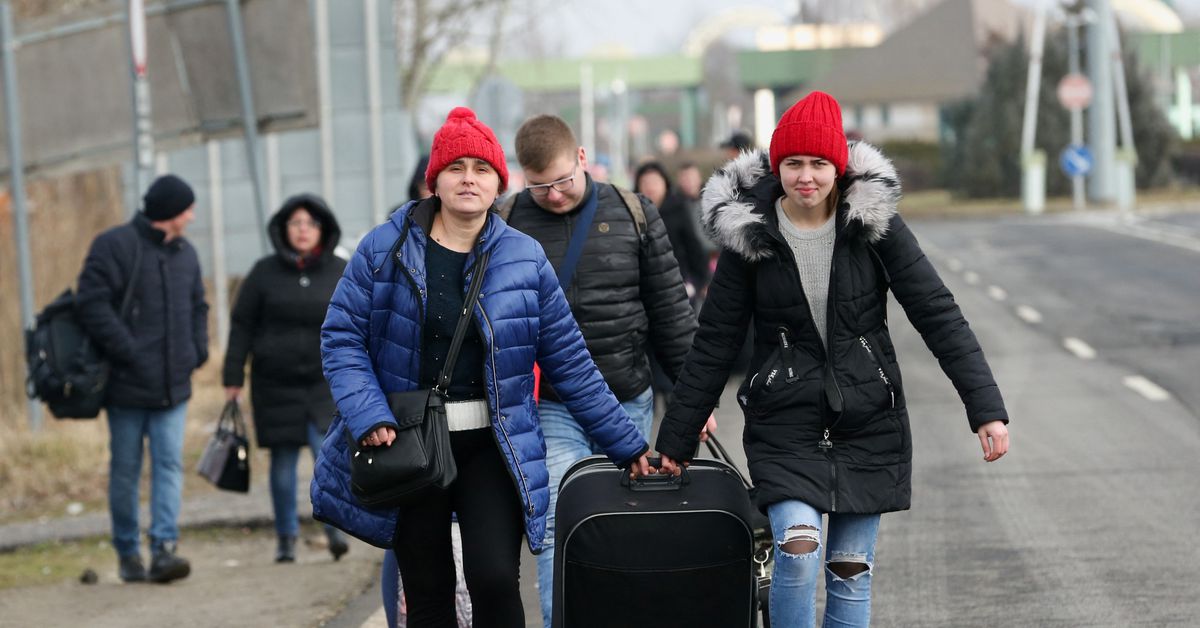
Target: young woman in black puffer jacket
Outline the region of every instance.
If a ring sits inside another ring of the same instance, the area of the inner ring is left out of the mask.
[[[773,135],[769,154],[746,151],[708,181],[703,198],[705,227],[723,247],[695,339],[656,442],[666,472],[675,472],[695,454],[699,431],[718,399],[752,321],[756,338],[749,373],[737,394],[747,422],[743,440],[760,508],[770,516],[774,540],[781,553],[775,561],[770,602],[772,624],[793,627],[814,626],[818,578],[826,573],[825,625],[868,626],[875,543],[881,514],[910,507],[912,447],[904,388],[887,325],[886,302],[889,287],[957,389],[989,463],[1008,451],[1007,412],[983,352],[953,299],[896,210],[900,187],[893,166],[874,148],[862,142],[847,146],[838,103],[826,93],[814,92],[786,111]],[[824,566],[819,559],[823,529],[826,533]]]

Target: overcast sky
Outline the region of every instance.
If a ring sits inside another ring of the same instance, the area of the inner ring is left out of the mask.
[[[689,34],[707,19],[732,12],[742,15],[760,13],[787,22],[796,12],[800,0],[603,0],[534,0],[517,5],[532,7],[522,9],[523,15],[513,16],[517,21],[529,25],[512,44],[526,54],[540,54],[551,57],[577,57],[604,51],[624,51],[635,55],[680,53]],[[1195,24],[1200,20],[1200,0],[1172,0],[1173,4],[1184,19]],[[732,35],[737,42],[749,45],[752,41],[749,29],[741,29]],[[1040,0],[1013,0],[1015,4],[1032,5]],[[840,5],[852,4],[854,0],[835,0]]]

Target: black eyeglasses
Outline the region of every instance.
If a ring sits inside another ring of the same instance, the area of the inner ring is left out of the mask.
[[[532,195],[540,197],[547,196],[552,189],[561,193],[566,193],[572,189],[574,179],[577,173],[579,163],[577,162],[574,167],[570,176],[547,183],[543,184],[529,185],[525,187]]]
[[[310,220],[299,218],[287,220],[286,225],[290,228],[298,229],[306,227],[314,229],[321,229],[321,223],[316,220]]]

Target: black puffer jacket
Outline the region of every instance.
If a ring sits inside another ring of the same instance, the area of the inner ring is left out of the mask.
[[[799,499],[825,512],[878,513],[909,508],[912,446],[902,378],[886,321],[886,287],[890,288],[954,385],[965,405],[971,430],[991,420],[1008,420],[1004,404],[979,344],[949,292],[895,208],[900,189],[893,166],[873,147],[860,142],[851,146],[847,171],[839,181],[841,195],[829,290],[828,345],[823,345],[815,328],[793,257],[779,230],[774,203],[784,193],[763,152],[743,154],[714,176],[704,190],[705,227],[723,247],[694,344],[656,442],[659,452],[685,461],[695,454],[699,429],[716,403],[751,321],[756,335],[749,374],[737,394],[747,420],[743,439],[760,508],[785,499]]]
[[[662,219],[653,204],[641,196],[647,223],[645,243],[639,242],[633,218],[617,190],[608,184],[597,184],[588,176],[588,195],[593,185],[598,186],[598,204],[589,236],[571,282],[564,291],[595,363],[618,399],[624,402],[643,392],[652,382],[646,351],[649,346],[667,375],[674,378],[682,366],[697,326]],[[579,209],[560,215],[539,208],[527,191],[519,193],[508,221],[510,225],[536,239],[544,248],[547,258],[557,268],[564,259]],[[550,399],[558,399],[543,380],[542,395]]]
[[[207,311],[199,261],[194,248],[182,237],[164,243],[165,233],[154,228],[141,212],[130,222],[101,233],[93,242],[78,280],[77,304],[82,325],[105,352],[112,366],[105,404],[156,409],[174,406],[191,398],[191,373],[206,361],[208,356]],[[129,311],[124,320],[118,315],[126,287],[135,274],[137,278]],[[140,267],[132,269],[138,246],[142,250]]]
[[[307,423],[314,422],[322,432],[328,427],[334,410],[331,393],[323,374],[320,351],[320,332],[329,301],[347,263],[333,254],[340,238],[340,229],[332,212],[319,196],[304,194],[289,198],[269,222],[268,231],[276,252],[259,260],[242,283],[232,312],[230,336],[223,369],[223,385],[243,386],[245,360],[252,355],[251,376],[251,401],[258,445],[265,447],[284,445],[298,446],[307,444]],[[320,251],[302,260],[287,243],[286,222],[295,210],[302,207],[321,223]]]

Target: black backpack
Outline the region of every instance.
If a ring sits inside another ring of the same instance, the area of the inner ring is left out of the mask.
[[[102,352],[79,323],[74,293],[69,287],[37,315],[34,327],[26,330],[27,392],[31,398],[41,398],[56,418],[96,418],[103,406],[109,375],[109,366]],[[134,263],[129,281],[124,292],[120,313],[122,320],[127,315],[136,283],[142,254],[140,242],[136,242]]]

